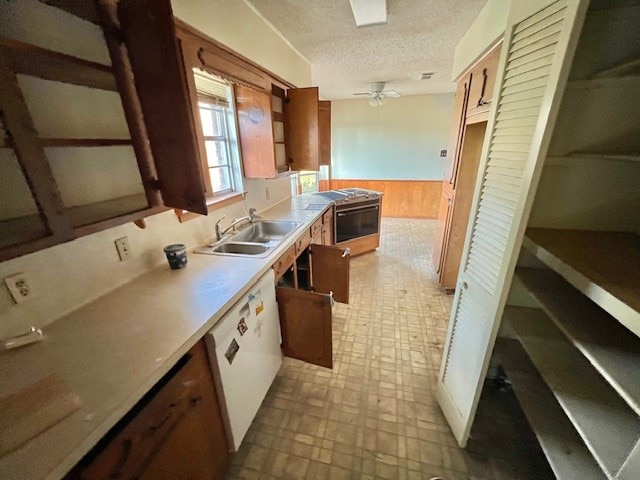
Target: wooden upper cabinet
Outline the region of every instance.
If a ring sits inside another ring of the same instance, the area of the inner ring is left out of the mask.
[[[331,165],[331,101],[319,101],[319,125],[320,157],[320,165]]]
[[[349,283],[350,261],[350,253],[349,249],[332,246],[328,246],[316,244],[311,244],[309,248],[313,291],[321,293],[332,293],[335,301],[342,303],[349,303]]]
[[[499,44],[477,64],[471,71],[472,79],[466,116],[471,116],[478,115],[489,111],[493,100],[493,95],[501,49]],[[483,115],[479,117],[478,121],[486,121],[488,117]],[[467,123],[473,122],[468,119]]]
[[[458,164],[460,147],[462,140],[464,129],[467,105],[467,101],[469,96],[469,86],[471,78],[468,74],[464,79],[459,82],[456,90],[454,107],[446,160],[444,180],[451,184],[455,184],[455,177]]]
[[[170,0],[120,0],[118,14],[134,77],[158,177],[158,187],[162,196],[163,203],[167,206],[203,214],[207,213],[205,187],[196,137],[196,132],[182,57],[177,41]]]
[[[319,98],[317,86],[306,88],[291,88],[287,90],[287,96],[285,104],[285,137],[288,163],[291,169],[295,171],[307,170],[312,171],[319,171],[320,158]]]
[[[248,178],[274,178],[278,175],[275,156],[271,100],[271,95],[266,92],[238,85],[234,86],[236,109],[238,121],[238,132],[242,156],[244,176]]]

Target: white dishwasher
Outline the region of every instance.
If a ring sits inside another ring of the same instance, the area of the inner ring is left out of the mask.
[[[213,372],[230,445],[233,450],[237,451],[282,363],[282,356],[279,317],[275,294],[275,277],[273,269],[270,270],[221,318],[211,331],[204,336]]]

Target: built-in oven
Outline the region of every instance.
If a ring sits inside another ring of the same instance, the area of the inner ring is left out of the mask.
[[[338,243],[378,233],[380,220],[380,198],[377,199],[342,205],[336,205],[335,210],[335,243]]]

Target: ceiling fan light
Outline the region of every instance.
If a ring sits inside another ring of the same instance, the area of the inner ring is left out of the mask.
[[[382,106],[385,102],[385,97],[381,95],[375,95],[377,96],[372,96],[369,100],[369,105],[373,107],[377,107]]]

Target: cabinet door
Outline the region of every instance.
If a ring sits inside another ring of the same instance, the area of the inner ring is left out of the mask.
[[[330,295],[280,287],[275,289],[279,310],[282,340],[282,349],[285,356],[332,369],[332,322],[331,299]]]
[[[445,246],[447,242],[450,220],[451,210],[453,199],[453,195],[450,191],[443,187],[440,201],[438,219],[438,223],[436,231],[436,242],[433,249],[432,258],[434,268],[437,273],[441,272],[442,266],[443,255],[445,251]]]
[[[498,64],[501,50],[500,46],[496,46],[489,54],[484,57],[472,71],[472,80],[466,116],[470,116],[489,111],[493,97],[493,93],[496,79]],[[486,115],[482,120],[486,120]]]
[[[148,394],[151,398],[145,399],[131,411],[133,416],[120,432],[113,438],[91,464],[81,470],[80,478],[88,480],[119,478],[159,479],[192,478],[222,479],[228,467],[230,455],[206,352],[203,343],[199,342],[157,386]]]
[[[323,215],[322,222],[323,222],[322,233],[322,244],[328,246],[333,245],[333,241],[334,211],[334,207],[330,207]]]
[[[505,34],[505,52],[499,69],[501,78],[496,108],[492,109],[488,127],[491,139],[484,144],[474,192],[469,225],[466,234],[459,279],[453,303],[437,386],[437,399],[460,446],[466,445],[497,334],[531,206],[546,154],[577,42],[576,31],[580,30],[589,1],[557,0],[522,20],[509,19]],[[528,141],[516,144],[510,142],[508,132],[514,127],[526,127]],[[539,62],[531,60],[544,40],[552,53]],[[521,94],[541,86],[545,89],[531,98],[523,98]],[[522,10],[511,10],[513,15],[522,14]]]
[[[285,104],[285,134],[286,148],[289,166],[295,171],[307,170],[312,171],[318,171],[320,163],[319,112],[318,87],[313,87],[287,90],[287,96]]]
[[[118,10],[124,40],[128,51],[137,91],[140,100],[158,178],[158,187],[166,206],[207,215],[204,181],[196,137],[196,132],[182,58],[176,38],[172,9],[169,0],[120,0]]]
[[[238,132],[242,155],[243,170],[245,178],[276,178],[278,173],[276,169],[272,118],[271,95],[265,92],[235,84],[234,89],[237,116],[238,120]]]
[[[310,252],[311,264],[312,286],[314,291],[327,294],[332,293],[335,301],[342,303],[349,303],[349,282],[350,260],[350,250],[340,247],[311,244],[309,248]]]
[[[320,152],[320,165],[331,165],[331,101],[319,101],[319,130]]]
[[[455,184],[455,178],[459,156],[459,146],[462,141],[466,114],[467,104],[469,93],[469,86],[471,77],[469,76],[459,82],[455,95],[455,99],[452,122],[450,132],[445,168],[445,173],[444,177],[445,181],[451,184]]]

